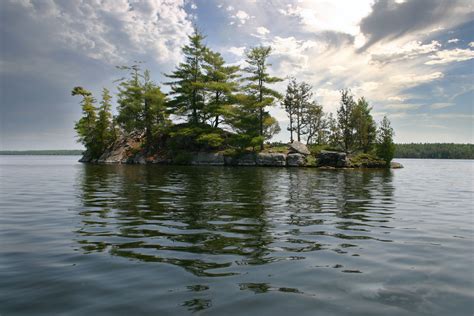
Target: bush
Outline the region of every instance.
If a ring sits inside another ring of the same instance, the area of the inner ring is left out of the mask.
[[[197,139],[198,143],[199,143],[207,147],[217,148],[223,144],[224,140],[220,134],[216,133],[209,133],[207,134],[201,134]]]

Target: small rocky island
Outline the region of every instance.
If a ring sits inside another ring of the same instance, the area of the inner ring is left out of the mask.
[[[143,149],[143,134],[120,139],[111,146],[97,159],[92,158],[86,151],[80,162],[99,164],[164,164],[218,166],[256,166],[279,167],[309,167],[325,169],[348,168],[386,168],[386,162],[368,154],[348,155],[342,152],[323,150],[313,154],[304,143],[295,141],[284,146],[270,147],[261,152],[246,151],[236,152],[226,150],[218,151],[204,151],[190,152],[184,155],[181,153],[174,156],[172,152],[160,151],[153,154],[147,154]],[[390,168],[403,168],[402,164],[391,161]]]
[[[116,115],[112,115],[112,94],[104,88],[99,105],[91,92],[79,86],[73,88],[72,95],[81,97],[82,118],[74,124],[79,140],[86,149],[81,162],[105,164],[170,164],[193,165],[352,168],[400,168],[400,164],[390,162],[394,156],[393,130],[386,116],[377,124],[371,114],[372,108],[364,97],[356,98],[349,89],[342,89],[340,103],[337,113],[326,113],[320,103],[314,98],[311,85],[291,77],[284,95],[272,89],[272,85],[284,79],[270,75],[268,59],[271,53],[271,46],[259,46],[249,49],[246,53],[245,67],[227,64],[221,54],[206,46],[203,41],[205,37],[196,29],[189,37],[189,44],[182,47],[184,61],[178,64],[172,73],[163,75],[170,80],[164,83],[170,90],[164,94],[160,86],[153,81],[148,70],[142,71],[139,64],[117,67],[127,73],[126,77],[118,80],[117,93]],[[286,129],[289,133],[289,144],[269,142],[281,131],[279,122],[271,114],[269,109],[278,106],[283,108],[287,114]]]

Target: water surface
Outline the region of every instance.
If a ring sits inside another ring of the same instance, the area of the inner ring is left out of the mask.
[[[473,161],[423,160],[401,160],[406,169],[389,171],[373,170],[326,171],[311,169],[162,166],[95,166],[76,163],[78,157],[38,156],[0,156],[0,314],[130,315],[135,314],[180,315],[191,313],[210,315],[369,315],[472,315],[474,311]]]

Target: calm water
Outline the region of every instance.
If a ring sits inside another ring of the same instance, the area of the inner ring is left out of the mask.
[[[217,315],[418,315],[472,315],[474,310],[474,268],[473,161],[421,160],[400,160],[407,168],[393,171],[321,171],[313,169],[135,166],[93,166],[76,163],[78,157],[0,156],[0,314],[130,315],[134,314],[181,315],[189,313]]]

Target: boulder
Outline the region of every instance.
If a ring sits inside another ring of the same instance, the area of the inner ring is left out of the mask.
[[[199,152],[194,154],[191,160],[191,164],[194,165],[224,165],[224,158],[223,154],[219,153],[203,152]]]
[[[395,162],[391,162],[390,167],[390,168],[395,169],[397,169],[404,168],[404,167],[401,163]]]
[[[298,141],[293,141],[293,142],[289,144],[289,149],[290,153],[297,153],[305,155],[309,155],[310,153],[306,145]]]
[[[262,166],[285,166],[286,164],[286,155],[282,153],[258,153],[256,161],[257,165]]]
[[[102,154],[97,161],[99,163],[144,163],[145,160],[143,156],[139,156],[135,161],[135,156],[130,154],[131,150],[138,152],[143,138],[143,134],[136,133],[127,136],[123,136],[118,139],[115,143]],[[143,157],[143,159],[140,158]]]
[[[247,154],[238,155],[240,156],[230,158],[230,165],[249,166],[255,166],[256,164],[256,155],[253,153],[245,153]],[[226,163],[228,160],[227,159],[226,157]]]
[[[317,166],[320,167],[332,167],[339,168],[346,167],[350,164],[349,163],[347,159],[346,153],[342,152],[328,151],[321,151],[318,155],[317,159],[318,161]]]
[[[306,164],[306,159],[305,155],[298,153],[291,153],[287,155],[287,165],[292,167],[305,166]]]

